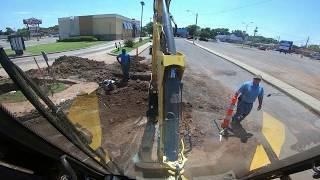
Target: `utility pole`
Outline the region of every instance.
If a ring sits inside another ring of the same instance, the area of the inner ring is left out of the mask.
[[[193,44],[195,44],[195,37],[197,30],[197,25],[198,17],[198,13],[194,13],[194,12],[190,10],[186,10],[187,12],[191,12],[194,16],[195,14],[195,24],[196,28],[195,26],[195,31],[193,35]]]
[[[145,5],[144,1],[141,1],[140,3],[142,7],[141,14],[141,20],[140,25],[141,23],[140,28],[140,37],[141,39],[142,29],[142,25],[143,11],[143,6]]]
[[[277,36],[277,40],[279,44],[280,41],[280,36]]]
[[[245,33],[247,33],[249,37],[249,34],[247,32],[247,30],[250,24],[254,23],[253,22],[245,23],[243,22],[241,23],[245,25]],[[246,40],[246,37],[245,36],[242,44],[242,46],[243,48]]]
[[[309,40],[309,36],[308,36],[305,44],[305,48],[307,48]]]
[[[197,26],[198,14],[197,12],[196,15],[196,26]]]
[[[194,28],[196,28],[193,36],[193,44],[195,44],[195,37],[197,30],[197,23],[198,17],[198,13],[196,13],[196,19],[195,23],[196,27]]]

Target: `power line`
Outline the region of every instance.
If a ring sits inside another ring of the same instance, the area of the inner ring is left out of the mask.
[[[290,36],[295,38],[304,39],[303,41],[305,41],[305,37],[301,36],[294,35],[286,32],[283,32],[277,31],[271,28],[264,26],[259,26],[263,29],[265,29],[272,32],[282,35]]]
[[[258,5],[272,1],[273,0],[263,0],[265,1],[261,1],[250,4],[245,5],[229,9],[222,10],[217,12],[213,12],[201,13],[202,14],[207,15],[205,14],[215,15],[219,14],[228,13],[228,12],[237,10],[250,7]]]

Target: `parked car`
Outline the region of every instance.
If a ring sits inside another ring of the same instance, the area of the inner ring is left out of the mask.
[[[200,37],[199,39],[200,41],[204,41],[208,42],[208,39],[203,37]]]
[[[320,53],[313,53],[311,56],[312,59],[320,60]]]
[[[187,39],[193,39],[193,36],[188,36]]]
[[[263,51],[267,50],[267,46],[261,45],[259,46],[258,47],[259,50],[265,50]]]

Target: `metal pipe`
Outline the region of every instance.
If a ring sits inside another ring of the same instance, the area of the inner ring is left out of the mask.
[[[168,11],[167,5],[166,4],[166,0],[162,0],[162,19],[163,29],[165,33],[166,42],[168,50],[170,54],[176,54],[176,49],[174,39],[172,28],[170,17]]]

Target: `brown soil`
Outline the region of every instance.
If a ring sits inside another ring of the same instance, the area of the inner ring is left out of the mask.
[[[106,120],[111,124],[115,123],[120,123],[125,120],[131,118],[137,118],[141,116],[145,116],[147,110],[148,90],[148,81],[133,80],[129,80],[129,82],[124,84],[124,83],[119,84],[114,90],[107,93],[102,89],[104,88],[99,88],[97,92],[99,99],[104,106],[103,110],[104,109],[108,115],[107,117],[101,117]]]
[[[217,81],[213,84],[207,82],[204,80],[209,79],[207,76],[196,74],[192,74],[189,70],[189,73],[184,75],[183,82],[184,82],[183,97],[184,101],[183,108],[184,106],[182,123],[180,123],[180,135],[184,137],[187,143],[188,141],[188,135],[191,135],[191,142],[193,147],[198,147],[202,146],[208,134],[212,134],[213,130],[212,128],[213,126],[212,121],[215,119],[219,119],[223,118],[226,109],[228,105],[228,100],[231,93],[228,89],[224,87],[221,83]],[[212,82],[213,80],[209,81]]]
[[[100,113],[101,124],[103,124],[102,130],[103,134],[103,147],[110,155],[115,163],[123,170],[128,173],[125,174],[135,176],[128,170],[133,168],[132,157],[138,152],[146,121],[146,113],[148,105],[148,81],[130,80],[127,84],[119,84],[112,92],[106,93],[101,87],[96,91],[99,99]]]
[[[52,71],[56,78],[62,78],[66,79],[67,78],[74,77],[79,79],[83,79],[87,81],[91,81],[100,82],[106,79],[110,79],[114,77],[114,74],[121,74],[121,69],[119,63],[107,64],[103,62],[96,61],[85,58],[78,57],[74,56],[62,56],[56,59],[52,65]],[[151,69],[147,64],[138,63],[144,59],[143,57],[133,57],[130,66],[130,72],[141,72],[146,71]],[[43,75],[36,69],[32,69],[26,72],[29,76],[34,77]],[[45,76],[48,76],[47,68],[41,70],[44,72]]]

